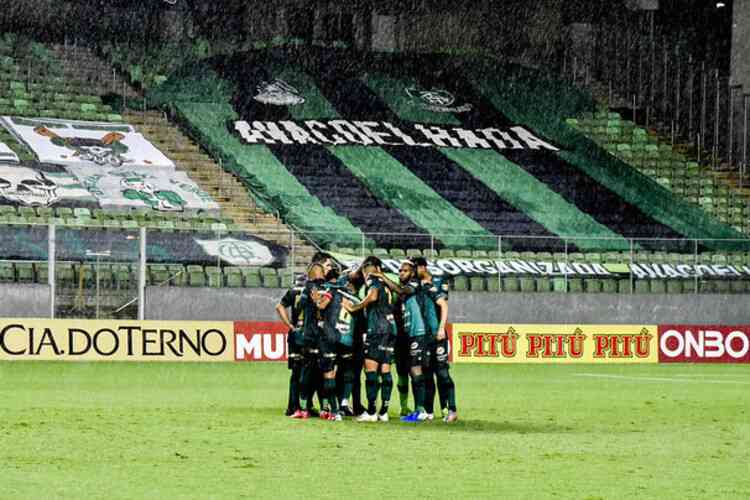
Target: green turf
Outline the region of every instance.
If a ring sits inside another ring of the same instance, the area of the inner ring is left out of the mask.
[[[14,363],[0,363],[0,498],[320,498],[572,498],[579,499],[652,498],[750,498],[750,369],[746,366],[673,365],[669,366],[457,366],[453,369],[458,391],[461,420],[450,427],[440,422],[423,424],[292,421],[282,416],[288,372],[283,365],[243,364],[217,365]],[[605,375],[626,378],[588,378],[579,374]]]

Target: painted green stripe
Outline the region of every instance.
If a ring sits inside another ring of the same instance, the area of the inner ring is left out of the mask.
[[[447,246],[469,248],[493,248],[497,246],[496,238],[475,221],[446,201],[398,161],[381,148],[370,146],[327,146],[327,150],[337,158],[377,196],[402,212],[417,225],[438,238]],[[303,72],[287,66],[277,66],[274,70],[274,75],[290,83],[305,96],[305,103],[288,108],[296,120],[319,119],[336,119],[341,118],[333,106],[319,91],[313,79]]]
[[[563,119],[574,115],[575,101],[574,96],[565,95],[565,88],[561,83],[550,89],[550,83],[537,83],[526,81],[514,85],[488,80],[480,75],[475,75],[474,84],[496,107],[513,120],[525,125],[547,136],[563,148],[557,154],[564,160],[575,166],[631,204],[637,206],[646,214],[690,239],[714,238],[721,239],[741,239],[745,236],[731,227],[713,219],[701,209],[681,199],[635,169],[612,156],[573,128],[564,123]],[[708,247],[729,249],[742,248],[740,243],[704,242]],[[529,102],[538,102],[538,108],[530,111],[525,105]]]
[[[363,233],[348,220],[338,215],[329,208],[325,207],[300,184],[276,158],[266,145],[246,145],[227,130],[227,122],[239,118],[228,103],[222,104],[196,103],[179,102],[174,105],[181,116],[201,139],[203,143],[224,159],[225,166],[231,169],[247,184],[252,188],[254,193],[260,193],[266,200],[259,199],[262,205],[278,208],[284,218],[307,232],[312,239],[320,243],[332,243],[348,246],[359,246],[363,240]]]
[[[596,238],[603,238],[607,240],[576,240],[576,245],[583,249],[629,249],[629,244],[626,240],[571,204],[532,175],[496,151],[444,148],[437,148],[447,157],[468,171],[509,203],[555,234],[566,236]],[[440,123],[448,125],[458,125],[459,121],[450,113],[437,113],[425,110],[410,102],[405,102],[401,96],[405,87],[404,83],[398,80],[380,76],[369,75],[363,80],[401,119],[422,122]]]

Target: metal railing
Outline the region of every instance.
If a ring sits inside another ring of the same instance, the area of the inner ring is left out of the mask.
[[[682,146],[704,164],[718,170],[730,170],[736,173],[737,181],[742,187],[747,185],[748,151],[750,140],[750,89],[732,82],[716,61],[703,54],[693,54],[681,33],[665,33],[653,23],[653,17],[644,12],[625,24],[595,26],[585,50],[568,45],[561,55],[561,60],[547,67],[558,68],[563,78],[581,86],[589,86],[598,83],[605,86],[609,106],[619,111],[627,118],[647,128],[655,128],[674,145]]]
[[[458,279],[473,280],[489,291],[507,291],[507,281],[527,278],[555,285],[544,291],[581,292],[599,281],[616,282],[619,293],[635,293],[644,291],[640,284],[658,282],[649,291],[669,291],[665,284],[679,282],[680,293],[706,293],[729,292],[728,282],[743,285],[730,289],[735,292],[747,292],[750,281],[750,239],[726,240],[649,238],[600,238],[511,235],[368,233],[351,233],[276,231],[249,234],[238,232],[216,231],[185,234],[184,238],[164,237],[171,233],[144,228],[128,231],[92,227],[82,229],[59,226],[15,226],[13,238],[17,244],[4,247],[1,256],[4,281],[42,282],[51,288],[50,317],[145,317],[146,286],[198,286],[202,287],[251,286],[277,287],[290,285],[305,270],[313,251],[331,250],[343,264],[354,265],[367,255],[379,255],[391,271],[397,270],[400,261],[408,254],[426,256],[436,272]],[[230,284],[228,276],[241,271],[257,271],[263,281]],[[461,250],[447,250],[443,241],[463,237],[466,246]],[[401,251],[385,250],[391,241],[403,241],[408,237],[412,244]],[[1,226],[0,232],[9,230],[12,226]],[[28,274],[32,265],[35,279]],[[713,285],[719,282],[726,284],[723,288]],[[46,270],[46,283],[40,278]],[[285,248],[273,247],[273,241]]]

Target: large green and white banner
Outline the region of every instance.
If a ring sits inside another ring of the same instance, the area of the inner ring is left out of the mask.
[[[175,164],[130,125],[120,124],[70,121],[51,119],[32,119],[4,116],[2,120],[3,125],[20,141],[27,145],[37,157],[39,161],[64,165],[85,165],[103,167],[147,167],[153,169],[174,169]]]
[[[98,207],[97,199],[86,189],[82,186],[78,179],[60,166],[29,161],[19,164],[0,161],[0,204],[6,205],[36,207],[79,207],[94,208]]]
[[[214,213],[221,209],[208,193],[202,190],[182,171],[136,167],[126,167],[118,168],[81,165],[66,167],[98,201],[100,206],[105,209],[125,209],[150,208],[157,211],[173,212]]]

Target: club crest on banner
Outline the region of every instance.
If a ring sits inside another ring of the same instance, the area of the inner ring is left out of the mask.
[[[267,266],[273,263],[274,257],[269,248],[263,244],[253,241],[230,238],[225,238],[218,240],[195,240],[204,250],[208,254],[212,256],[218,257],[222,260],[234,266]]]
[[[435,112],[446,113],[461,113],[471,111],[472,105],[468,103],[460,106],[453,106],[456,100],[455,96],[446,90],[440,89],[425,90],[414,87],[409,87],[405,89],[407,94],[411,99],[414,104],[426,110]]]
[[[61,137],[46,127],[40,126],[33,129],[37,135],[48,137],[55,146],[63,147],[74,151],[72,156],[83,161],[88,161],[101,166],[108,166],[119,167],[126,163],[133,163],[129,160],[124,157],[130,149],[126,145],[121,142],[125,137],[123,134],[116,132],[110,132],[105,134],[99,139],[75,137]]]
[[[270,82],[263,81],[257,87],[257,93],[254,97],[255,100],[264,104],[269,104],[279,106],[290,106],[302,104],[305,100],[297,89],[280,79],[276,79]]]

